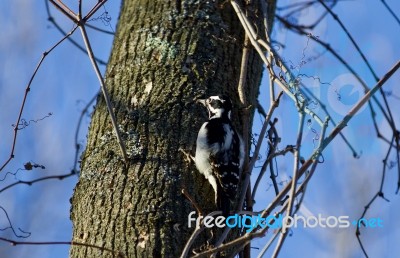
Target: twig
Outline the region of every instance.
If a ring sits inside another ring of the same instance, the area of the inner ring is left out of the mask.
[[[78,241],[51,241],[43,242],[23,241],[17,241],[1,237],[0,236],[0,241],[7,242],[14,246],[21,245],[63,245],[80,246],[93,248],[97,249],[101,251],[106,251],[112,253],[112,257],[123,258],[127,256],[121,252],[115,251],[111,249],[91,244],[76,242]]]
[[[73,169],[76,173],[78,170],[77,168],[79,155],[80,148],[79,139],[78,140],[80,128],[84,117],[88,110],[94,102],[98,96],[99,94],[100,93],[96,93],[89,101],[81,112],[78,122],[75,132],[75,154],[73,166]]]
[[[323,126],[321,129],[320,138],[315,152],[314,153],[314,158],[312,161],[311,167],[303,182],[301,183],[299,187],[299,191],[303,192],[303,196],[304,196],[307,184],[313,175],[319,162],[319,156],[320,158],[322,152],[321,148],[323,141],[325,138],[326,131],[328,126],[330,117],[328,116],[325,121]],[[298,205],[298,207],[300,206],[301,202],[301,200]]]
[[[360,246],[366,258],[368,255],[366,249],[363,244],[361,240],[360,223],[361,219],[364,218],[372,203],[379,197],[383,198],[384,200],[388,201],[384,196],[383,189],[387,166],[387,161],[389,157],[390,153],[392,149],[391,145],[390,145],[383,161],[383,168],[380,186],[378,191],[374,195],[369,202],[364,208],[364,210],[360,217],[357,221],[357,225],[355,234],[359,243]],[[394,140],[394,137],[392,137],[392,144]]]
[[[0,193],[1,193],[17,185],[22,184],[30,186],[35,183],[51,179],[55,179],[62,180],[66,178],[70,177],[76,174],[74,171],[71,171],[71,173],[59,175],[47,176],[39,178],[29,181],[20,180],[11,184],[7,185],[7,186],[0,189]]]
[[[95,60],[88,36],[84,25],[83,24],[79,27],[81,31],[81,32],[89,57],[99,81],[101,88],[107,107],[116,136],[117,140],[125,162],[127,165],[129,162],[129,158],[128,158],[125,145],[121,137],[116,119],[113,109],[105,83],[98,66]]]
[[[332,54],[339,62],[345,66],[348,71],[353,74],[353,75],[360,83],[367,92],[369,89],[367,85],[364,81],[354,69],[347,63],[343,57],[342,57],[335,51],[333,49],[329,44],[316,37],[311,37],[311,39],[323,46],[326,50]],[[287,21],[278,15],[277,14],[277,19],[283,23],[283,24],[289,28],[293,28],[293,31],[301,35],[304,35],[309,36],[309,33],[305,31],[301,28]],[[382,105],[377,99],[375,95],[372,98],[377,106],[378,106],[385,118],[387,120],[393,131],[395,131],[395,128],[394,128],[390,118],[386,111]],[[375,118],[372,114],[372,118],[375,119]],[[380,134],[379,131],[376,133]]]
[[[118,144],[122,153],[126,165],[129,163],[129,158],[128,158],[125,145],[121,138],[118,126],[106,86],[103,78],[100,71],[97,63],[86,31],[85,24],[88,19],[108,0],[99,0],[93,8],[89,12],[83,19],[80,6],[78,16],[72,11],[60,0],[55,0],[59,3],[54,2],[54,0],[50,0],[51,3],[64,14],[72,21],[78,25],[81,31],[82,37],[85,44],[86,50],[100,84],[101,88],[106,104],[117,139]],[[81,2],[78,3],[81,5]]]
[[[12,144],[11,151],[9,158],[4,162],[0,169],[0,172],[7,166],[10,161],[14,158],[16,142],[18,133],[18,126],[16,126],[20,123],[21,119],[24,109],[28,94],[30,92],[32,83],[37,73],[43,62],[49,53],[50,53],[59,45],[66,39],[74,33],[78,26],[74,26],[74,28],[60,40],[55,44],[48,50],[43,53],[27,85],[19,113],[16,123],[15,123],[13,140]]]
[[[244,182],[242,186],[241,193],[238,206],[236,210],[240,210],[243,205],[244,200],[248,185],[249,185],[250,175],[256,161],[259,152],[270,120],[274,111],[279,104],[280,99],[284,92],[280,92],[277,98],[274,102],[272,106],[270,108],[265,119],[263,126],[261,130],[253,156],[248,165],[245,169],[246,176]]]
[[[383,76],[373,88],[366,93],[348,113],[342,120],[333,130],[329,136],[325,140],[323,144],[323,146],[325,146],[330,143],[333,139],[347,124],[361,108],[364,104],[372,98],[375,92],[379,90],[384,84],[400,67],[400,61],[399,61]]]
[[[0,207],[0,208],[4,213],[9,224],[9,226],[4,228],[1,228],[0,231],[3,231],[7,229],[11,229],[14,235],[19,238],[28,238],[31,234],[30,232],[26,232],[18,228],[21,232],[27,234],[25,235],[18,235],[13,226],[6,210],[1,206]]]
[[[385,0],[381,0],[382,3],[389,12],[394,18],[397,22],[399,26],[400,24],[400,20],[399,18],[390,7],[386,2]]]
[[[244,46],[242,52],[242,56],[240,72],[238,87],[238,90],[239,98],[243,107],[247,107],[248,104],[246,96],[246,84],[247,72],[249,53],[249,39],[247,35],[245,35]]]
[[[90,19],[90,17],[94,15],[97,11],[100,8],[108,1],[106,0],[98,0],[97,4],[95,5],[83,19],[85,22]]]
[[[239,81],[238,86],[238,91],[240,100],[243,107],[242,118],[242,129],[243,127],[242,133],[244,148],[245,158],[244,163],[244,167],[246,167],[249,161],[248,155],[249,151],[249,123],[250,122],[249,117],[249,110],[248,106],[249,104],[247,100],[246,93],[246,79],[248,74],[247,70],[250,51],[249,46],[250,46],[250,42],[249,38],[247,34],[245,34],[244,44],[242,56]],[[251,186],[249,181],[246,191],[246,210],[252,210],[253,204],[251,198]],[[230,230],[226,228],[223,233],[216,245],[217,246],[223,243]],[[249,257],[250,249],[250,245],[246,246],[248,255]]]
[[[292,210],[296,192],[296,187],[298,179],[298,171],[300,159],[300,149],[302,140],[304,124],[304,115],[303,104],[301,103],[297,106],[299,114],[298,130],[297,137],[296,146],[294,150],[294,164],[291,187],[288,202],[287,209],[286,213],[288,217],[292,215]],[[286,238],[288,234],[287,225],[283,224],[283,229],[273,254],[272,257],[277,257]]]
[[[47,18],[49,22],[51,22],[55,27],[62,35],[66,35],[67,34],[55,20],[53,16],[51,14],[49,6],[49,0],[44,0],[47,14],[48,18]],[[87,55],[86,49],[83,47],[73,39],[71,38],[66,39],[69,41],[76,47],[80,50],[86,55]],[[96,57],[96,61],[100,64],[102,65],[106,65],[107,63],[104,61]],[[93,28],[94,26],[87,24],[87,26]],[[99,29],[98,29],[96,30],[101,30]]]
[[[277,145],[279,142],[277,136],[274,137],[277,137],[273,140],[272,141],[272,136],[269,136],[269,141],[270,139],[269,146],[269,150],[267,158],[264,163],[255,182],[253,189],[252,196],[253,201],[254,199],[260,182],[263,177],[269,163],[270,165],[271,163],[273,158],[275,158],[277,153],[276,150]],[[279,192],[276,185],[276,181],[274,177],[274,176],[271,171],[271,179],[274,185],[274,187],[276,194]],[[275,123],[279,120],[275,119],[274,120],[274,121],[269,123],[270,127],[269,131],[271,130],[276,132],[275,127]]]
[[[339,18],[338,15],[333,12],[322,0],[318,0],[318,1],[329,13],[336,20],[340,26],[352,43],[355,48],[362,58],[364,62],[367,66],[370,72],[374,78],[376,82],[379,81],[379,78],[373,69],[371,65],[358,45],[354,39],[345,26]],[[396,127],[393,116],[392,115],[391,110],[387,101],[386,95],[384,93],[382,89],[380,89],[380,93],[386,108],[389,118],[388,122],[394,131]]]
[[[331,8],[327,6],[325,2],[321,0],[317,0],[333,18],[333,19],[337,21],[339,25],[345,33],[351,42],[358,52],[376,81],[380,80],[379,79],[379,78],[373,69],[371,65],[359,46],[358,45],[355,40],[347,29],[346,27],[338,16],[338,15],[333,12]]]
[[[78,19],[81,20],[82,18],[82,0],[78,0]]]
[[[71,20],[73,21],[77,21],[77,15],[71,10],[61,1],[60,0],[49,0],[58,10]],[[55,1],[56,1],[58,2],[56,3]]]
[[[276,118],[273,123],[269,122],[271,127],[268,132],[269,144],[269,150],[268,157],[276,153],[276,149],[280,140],[277,131],[275,127],[275,123],[279,120]],[[276,175],[274,170],[274,166],[273,162],[274,158],[271,158],[267,164],[269,164],[270,176],[271,181],[272,181],[275,193],[277,195],[279,191],[279,188],[276,179]],[[254,188],[253,193],[253,200],[255,197],[255,192],[256,190]],[[257,180],[260,178],[261,180],[260,174]],[[260,173],[261,175],[261,170]]]
[[[205,228],[202,222],[202,220],[199,224],[198,226],[196,222],[196,228],[193,232],[191,236],[188,241],[187,241],[185,246],[180,257],[182,258],[186,258],[191,248],[191,247],[196,239]],[[210,213],[206,216],[213,216],[217,215],[221,213],[221,211],[215,211]]]
[[[270,55],[274,55],[274,59],[277,60],[275,56],[276,54],[269,44],[259,38],[257,34],[238,4],[235,0],[230,1],[241,23],[253,46],[259,54],[260,57],[267,67],[272,73],[272,64],[270,64],[268,60],[265,56],[263,51],[260,46],[261,45],[267,50]],[[274,76],[274,80],[286,94],[296,102],[300,99],[297,93],[302,92],[298,89],[296,89],[298,92],[294,94],[289,89],[278,77]],[[304,107],[305,112],[315,119],[321,126],[324,122],[319,118],[320,117],[307,107]],[[284,73],[290,76],[290,81],[292,82],[294,81],[294,77],[284,65],[280,67],[286,72]]]
[[[196,210],[200,217],[201,215],[202,217],[203,212],[202,211],[198,205],[195,201],[194,199],[188,192],[185,188],[182,188],[181,191],[182,194],[189,200]]]

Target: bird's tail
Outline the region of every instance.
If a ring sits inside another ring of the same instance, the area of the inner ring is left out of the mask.
[[[217,208],[222,211],[222,214],[225,218],[229,216],[230,212],[230,208],[231,204],[230,198],[227,195],[227,194],[222,191],[221,190],[219,195],[218,193],[217,204]]]

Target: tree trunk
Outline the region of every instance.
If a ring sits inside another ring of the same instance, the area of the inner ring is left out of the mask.
[[[73,240],[88,246],[73,245],[70,252],[70,257],[113,257],[106,249],[114,250],[128,257],[178,257],[194,228],[188,228],[187,216],[195,208],[181,193],[183,185],[205,211],[215,210],[212,190],[203,176],[199,175],[194,165],[186,162],[180,148],[193,154],[198,130],[206,118],[206,113],[195,102],[195,98],[224,93],[231,97],[235,106],[234,119],[239,120],[240,112],[237,89],[244,38],[244,32],[229,2],[182,0],[124,0],[112,52],[107,69],[106,80],[122,136],[131,162],[125,165],[113,131],[103,98],[99,98],[92,118],[86,150],[82,156],[81,174],[72,199]],[[246,93],[250,106],[254,107],[261,76],[262,65],[255,51],[250,51]],[[88,247],[93,244],[104,249]],[[241,126],[240,120],[235,126]]]

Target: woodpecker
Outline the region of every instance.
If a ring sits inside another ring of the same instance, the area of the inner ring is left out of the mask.
[[[239,188],[239,180],[243,168],[244,156],[244,147],[242,139],[233,126],[231,120],[232,103],[228,96],[222,95],[212,96],[207,99],[201,99],[196,101],[202,104],[207,108],[209,117],[207,122],[202,125],[199,131],[196,145],[195,164],[200,173],[204,175],[211,185],[215,193],[215,202],[218,209],[222,210],[222,214],[226,217],[230,211],[230,204],[234,201]]]

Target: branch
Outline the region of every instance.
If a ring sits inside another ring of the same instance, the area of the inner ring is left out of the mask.
[[[0,207],[0,208],[4,213],[9,224],[9,226],[4,228],[1,228],[0,231],[3,231],[7,229],[11,229],[12,230],[14,235],[19,238],[28,238],[31,234],[30,232],[26,232],[18,228],[22,233],[26,234],[25,236],[23,235],[18,235],[13,226],[6,210],[1,206]]]
[[[390,7],[386,2],[385,0],[381,0],[382,3],[389,12],[394,18],[398,24],[399,26],[400,24],[400,20],[399,18]]]
[[[196,228],[187,242],[184,248],[180,257],[181,258],[186,258],[194,242],[199,235],[205,228],[202,222],[203,222],[202,219],[199,226],[198,227],[196,222]],[[206,216],[212,216],[221,214],[221,211],[215,211],[210,213]]]
[[[304,115],[303,106],[301,103],[298,107],[299,117],[298,130],[297,137],[296,146],[294,150],[294,164],[291,187],[288,202],[288,206],[286,212],[287,216],[291,216],[292,212],[293,205],[296,193],[296,187],[298,179],[298,171],[300,159],[300,150],[302,139],[304,124]],[[277,257],[286,238],[288,234],[287,225],[283,225],[283,230],[281,234],[272,257]]]
[[[84,24],[83,23],[80,27],[81,32],[87,51],[90,60],[93,66],[95,72],[98,78],[101,88],[107,107],[118,143],[124,159],[125,163],[128,164],[129,162],[129,158],[128,158],[125,145],[121,137],[116,119],[113,109],[105,83],[95,59],[90,43]]]
[[[321,45],[329,52],[344,66],[345,66],[348,71],[353,74],[353,75],[366,91],[370,90],[369,89],[367,85],[364,81],[354,69],[335,51],[333,49],[329,44],[323,41],[317,37],[312,36],[310,38]],[[278,15],[277,14],[277,19],[283,23],[286,27],[290,28],[295,32],[301,35],[304,35],[309,36],[310,34],[303,29],[287,21]],[[372,98],[377,106],[378,106],[385,118],[391,127],[394,132],[395,128],[393,122],[382,105],[377,99],[374,95]],[[375,119],[374,115],[372,115],[372,118]],[[377,132],[379,134],[380,134],[378,130]]]
[[[28,94],[30,92],[32,83],[37,73],[43,62],[49,53],[50,53],[59,45],[66,39],[72,35],[75,31],[77,28],[77,26],[74,26],[72,30],[61,39],[48,50],[43,53],[27,85],[19,113],[17,120],[15,124],[14,131],[13,144],[12,142],[11,152],[9,157],[3,164],[0,168],[0,172],[7,166],[10,161],[14,158],[16,142],[19,129],[18,129],[24,109]]]
[[[366,93],[363,97],[348,113],[342,120],[333,130],[331,133],[324,142],[323,146],[325,146],[330,143],[333,139],[347,124],[361,108],[364,104],[372,98],[375,92],[379,90],[384,84],[400,67],[400,61],[394,65],[381,79],[373,88]]]
[[[197,203],[196,203],[194,199],[188,192],[184,186],[181,190],[181,193],[189,200],[196,210],[200,217],[203,213],[201,209]]]
[[[24,184],[29,186],[35,183],[51,179],[55,179],[62,180],[66,178],[70,177],[76,174],[74,171],[71,171],[71,173],[60,175],[47,176],[39,178],[29,181],[20,180],[11,184],[7,185],[7,186],[0,189],[0,193],[1,193],[15,186],[20,184]]]
[[[14,246],[21,245],[69,245],[74,246],[72,245],[79,246],[88,247],[97,249],[101,251],[106,251],[111,253],[113,258],[114,257],[121,258],[127,257],[122,252],[118,252],[104,247],[98,246],[91,244],[82,243],[75,241],[54,241],[42,242],[24,241],[26,242],[21,241],[17,241],[1,237],[0,236],[0,241],[8,242],[9,243]]]
[[[276,149],[279,142],[279,139],[276,131],[275,124],[275,123],[279,120],[275,118],[274,121],[269,123],[270,127],[269,131],[271,130],[275,136],[274,140],[273,138],[272,140],[272,132],[270,137],[270,134],[269,137],[269,149],[268,156],[263,165],[255,182],[253,189],[252,196],[253,201],[254,199],[260,182],[263,177],[268,166],[269,164],[271,170],[272,166],[272,160],[278,156],[283,155],[284,155],[288,152],[293,152],[294,150],[293,146],[291,145],[287,146],[284,150],[278,151]],[[272,168],[270,175],[270,177],[273,183],[275,192],[277,195],[279,191],[277,184],[275,176]]]
[[[100,83],[101,88],[106,104],[116,136],[118,144],[122,153],[125,163],[128,164],[129,160],[127,154],[125,145],[121,137],[118,126],[106,86],[103,78],[100,71],[94,55],[91,46],[86,30],[85,25],[86,21],[108,0],[99,0],[93,8],[89,12],[84,18],[82,18],[81,9],[81,3],[79,0],[79,11],[78,16],[72,11],[60,0],[56,0],[57,3],[52,0],[50,0],[51,3],[72,21],[78,25],[81,31],[82,37],[85,44],[88,55],[93,67],[96,74]]]
[[[80,128],[84,117],[87,113],[89,109],[99,95],[99,93],[96,93],[89,101],[81,112],[78,122],[75,132],[75,154],[73,166],[73,171],[77,172],[78,170],[77,168],[79,156],[80,147],[79,140],[78,140]]]
[[[272,65],[265,56],[263,51],[260,46],[261,45],[267,50],[270,55],[276,55],[275,51],[271,48],[270,44],[260,39],[251,24],[246,17],[238,4],[235,0],[231,0],[231,3],[241,23],[253,46],[259,54],[260,57],[267,67],[273,75]],[[289,97],[295,102],[297,102],[302,99],[300,95],[301,94],[301,90],[297,88],[293,94],[285,82],[281,81],[284,79],[274,76],[274,80]],[[290,83],[294,84],[295,78],[290,72],[279,60],[281,59],[273,58],[281,64],[280,68],[284,71],[284,73],[290,77]],[[306,106],[304,108],[305,112],[315,119],[321,126],[324,122],[311,110]]]
[[[46,10],[48,18],[47,18],[49,22],[53,24],[58,31],[63,35],[65,35],[67,34],[55,20],[52,16],[50,11],[49,4],[48,5],[49,0],[44,0],[45,2]],[[71,38],[66,39],[69,41],[76,47],[85,54],[87,55],[85,48],[83,47],[73,39]],[[96,60],[99,64],[104,65],[108,64],[102,60],[98,58],[96,58]]]
[[[243,205],[244,200],[246,193],[250,180],[250,175],[258,156],[268,125],[274,111],[279,104],[280,99],[284,92],[280,92],[276,100],[274,101],[269,110],[266,117],[258,139],[256,147],[252,157],[248,165],[244,170],[246,177],[242,186],[240,199],[239,202],[238,206],[236,210],[240,210]]]

